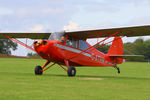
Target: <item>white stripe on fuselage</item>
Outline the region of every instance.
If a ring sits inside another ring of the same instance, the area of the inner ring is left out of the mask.
[[[80,50],[79,50],[69,47],[62,45],[58,44],[54,44],[54,46],[67,50],[77,53],[81,53],[82,51]],[[90,57],[91,57],[91,55],[87,53],[85,53],[83,52],[83,55]]]
[[[104,58],[100,58],[102,57],[96,55],[96,59],[94,56],[93,58],[93,54],[89,54],[84,52],[82,54],[81,52],[83,51],[79,50],[69,47],[62,45],[58,44],[54,44],[54,46],[64,49],[70,51],[77,53],[81,53],[81,54],[91,58],[91,60],[95,60],[97,62],[104,63],[102,64],[106,63],[109,64],[113,66],[114,64],[111,63],[107,61],[104,61]],[[99,61],[98,59],[99,57]]]

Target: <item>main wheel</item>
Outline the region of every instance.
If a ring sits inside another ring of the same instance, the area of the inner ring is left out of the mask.
[[[70,66],[67,72],[68,74],[68,76],[75,76],[76,74],[76,69],[74,67]]]
[[[42,75],[43,71],[42,70],[41,72],[42,68],[41,66],[36,66],[35,69],[35,75]]]

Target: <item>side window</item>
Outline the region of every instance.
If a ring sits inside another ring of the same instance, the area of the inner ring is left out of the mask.
[[[72,47],[77,48],[77,45],[78,43],[77,39],[72,38]]]
[[[68,38],[66,42],[66,45],[71,46],[72,46],[72,39],[70,38]]]
[[[84,50],[88,48],[89,48],[89,47],[85,41],[81,40],[79,40],[79,49]]]
[[[74,38],[69,37],[67,40],[66,45],[68,45],[72,47],[77,48],[77,40]]]

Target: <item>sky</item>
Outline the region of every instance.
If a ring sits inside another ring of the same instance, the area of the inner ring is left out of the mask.
[[[52,32],[66,30],[72,31],[77,30],[95,29],[99,29],[117,27],[131,26],[150,25],[150,0],[0,0],[0,31],[3,32]],[[30,52],[30,51],[21,46],[18,46],[18,50],[14,52],[11,54],[23,56]],[[125,42],[129,41],[133,41],[137,38],[125,38],[124,40]],[[93,40],[88,40],[89,43],[94,44],[96,40],[92,39]],[[149,37],[144,37],[144,39],[150,39]],[[29,42],[28,42],[30,46],[33,43]]]

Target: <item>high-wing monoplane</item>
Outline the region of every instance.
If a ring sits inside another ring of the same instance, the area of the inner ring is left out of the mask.
[[[46,60],[46,62],[42,67],[40,66],[36,66],[35,69],[35,73],[36,75],[40,75],[49,68],[56,64],[57,64],[61,67],[67,72],[68,76],[74,76],[76,75],[76,71],[75,67],[104,67],[113,67],[117,69],[119,74],[120,73],[120,69],[117,65],[122,63],[124,57],[144,57],[141,55],[123,55],[123,44],[122,37],[127,36],[127,37],[142,36],[146,36],[150,35],[150,26],[136,26],[132,27],[115,28],[105,29],[90,30],[80,31],[67,32],[63,31],[61,32],[45,33],[24,33],[20,32],[14,33],[15,32],[9,33],[3,32],[5,33],[0,32],[0,38],[8,38],[15,42],[16,42],[38,53],[42,58]],[[17,40],[17,38],[25,38],[36,39],[40,39],[33,42],[33,48],[24,43],[20,42],[22,41]],[[112,43],[107,54],[105,54],[97,50],[96,48],[103,46],[107,44],[111,43],[112,41]],[[94,45],[92,47],[86,40],[93,38],[105,38]],[[114,37],[115,38],[111,41],[106,43],[105,42],[103,42],[112,37]],[[51,62],[53,62],[50,66],[46,67]],[[63,65],[67,66],[66,69]]]

